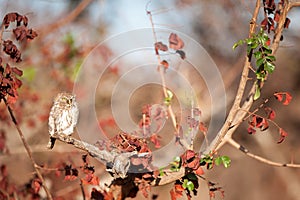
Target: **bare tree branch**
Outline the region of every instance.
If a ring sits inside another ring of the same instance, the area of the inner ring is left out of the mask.
[[[13,113],[13,111],[7,102],[5,98],[3,98],[3,99],[5,103],[12,120],[18,132],[24,146],[32,164],[34,168],[36,173],[42,184],[42,186],[44,189],[48,199],[51,200],[53,199],[51,194],[50,191],[46,185],[46,183],[42,175],[39,170],[39,166],[36,163],[33,157],[32,152],[26,140],[22,131],[19,126],[15,117]]]
[[[213,152],[223,146],[226,141],[224,141],[225,135],[230,133],[230,135],[234,132],[237,127],[230,127],[242,118],[243,118],[246,113],[242,112],[239,112],[242,99],[244,95],[244,93],[248,79],[249,70],[250,66],[251,65],[247,56],[245,56],[245,59],[242,73],[236,97],[234,101],[233,105],[223,126],[219,132],[216,137],[212,142],[202,153],[204,154],[208,154],[209,152]],[[250,20],[249,37],[255,32],[255,31],[257,19],[260,7],[260,0],[257,0],[256,5],[251,21]],[[243,110],[247,110],[250,109],[251,105],[253,104],[253,100],[252,96],[254,87],[253,86],[249,93],[248,98],[246,102],[244,102],[243,109]]]
[[[246,154],[248,156],[263,163],[273,166],[280,167],[287,167],[296,168],[300,168],[300,164],[288,163],[283,163],[275,162],[270,160],[254,154],[252,153],[247,149],[235,141],[235,140],[231,138],[226,141],[230,144],[230,145]]]
[[[134,155],[136,155],[140,157],[145,156],[145,154],[138,154],[136,151],[132,152],[120,153],[117,149],[110,151],[105,150],[101,150],[97,147],[93,145],[83,141],[78,140],[70,136],[69,136],[62,134],[56,134],[52,136],[50,136],[57,139],[65,143],[73,145],[76,148],[85,151],[89,153],[89,155],[102,161],[107,164],[112,163],[113,163],[112,168],[112,172],[116,178],[120,177],[124,179],[127,175],[130,165],[130,157]]]
[[[54,31],[60,27],[61,27],[69,23],[75,19],[92,1],[93,0],[82,0],[82,1],[70,14],[65,17],[64,17],[52,24],[44,26],[46,27],[40,27],[41,32],[40,33],[39,32],[40,36],[44,36],[44,34],[49,34],[47,33],[52,32]]]

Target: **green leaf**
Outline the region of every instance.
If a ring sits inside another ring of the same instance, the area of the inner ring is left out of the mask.
[[[247,45],[251,45],[254,41],[255,43],[255,39],[253,38],[248,38],[244,41],[246,41]]]
[[[239,46],[245,43],[245,41],[244,40],[240,40],[234,44],[232,48],[234,50]]]
[[[276,57],[274,56],[269,55],[265,57],[267,58],[266,59],[272,62],[275,61],[276,61]]]
[[[171,171],[175,172],[173,171],[179,171],[179,169],[181,166],[181,158],[179,156],[175,156],[177,157],[174,157],[173,161],[169,164],[171,164]]]
[[[258,85],[256,83],[256,88],[255,93],[253,99],[255,100],[259,99],[260,95],[260,89]]]
[[[218,167],[220,164],[223,164],[224,167],[227,168],[230,166],[231,160],[228,156],[220,156],[215,159],[215,163]]]
[[[262,57],[256,60],[256,65],[258,69],[264,62],[264,58]]]
[[[256,74],[257,79],[262,80],[260,81],[264,81],[266,74],[267,73],[263,70],[261,71],[257,71]]]
[[[187,180],[198,180],[197,176],[193,173],[189,173],[185,176],[189,179]]]
[[[34,79],[36,75],[36,68],[32,67],[28,67],[23,69],[23,74],[22,78],[30,82],[32,82]]]
[[[159,176],[164,176],[165,175],[163,169],[165,168],[160,168],[159,171]]]
[[[215,160],[215,163],[218,167],[222,162],[222,161],[221,157],[217,157]]]
[[[74,80],[75,80],[78,74],[82,64],[83,60],[79,59],[81,60],[77,61],[77,63],[75,65],[71,79]]]
[[[252,50],[253,49],[256,49],[259,45],[259,43],[255,42],[254,41],[251,45]]]
[[[194,190],[194,186],[193,182],[188,180],[189,179],[184,179],[184,181],[182,185],[182,186],[184,189],[188,189],[189,191],[193,191]]]
[[[222,161],[225,168],[226,168],[230,167],[231,161],[231,159],[227,156],[222,156],[221,159],[222,157]]]
[[[192,181],[188,181],[186,184],[186,187],[189,191],[193,191],[194,189],[194,185]]]
[[[182,182],[182,186],[185,190],[187,187],[187,185],[188,179],[184,179],[183,184]]]
[[[263,53],[266,54],[272,54],[272,50],[268,47],[269,48],[264,48],[264,49]]]
[[[169,106],[171,103],[171,101],[173,97],[173,93],[169,90],[165,91],[167,92],[167,97],[165,97],[164,102],[166,106]]]
[[[262,52],[258,51],[254,52],[254,56],[257,60],[258,59],[262,58]]]
[[[181,158],[179,156],[175,156],[177,157],[174,157],[173,161],[178,162],[178,163],[181,162]]]
[[[264,65],[265,70],[269,72],[267,73],[272,73],[274,71],[275,67],[275,65],[274,64],[270,62],[266,62]]]

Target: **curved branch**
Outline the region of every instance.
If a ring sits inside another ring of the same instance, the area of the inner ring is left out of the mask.
[[[22,142],[24,146],[32,164],[35,170],[36,174],[40,180],[44,189],[48,199],[51,200],[53,199],[51,194],[50,191],[46,185],[46,183],[40,171],[39,172],[39,167],[36,163],[33,157],[32,152],[26,140],[22,131],[19,126],[11,108],[7,102],[5,98],[3,98],[3,99],[5,103],[12,120],[18,132]]]
[[[45,26],[47,27],[42,27],[41,30],[40,36],[44,36],[44,34],[49,34],[47,33],[52,32],[60,27],[65,25],[69,23],[75,19],[92,1],[93,0],[83,0],[70,14],[65,17],[64,17],[52,24],[48,25]]]
[[[300,168],[300,164],[288,163],[283,163],[275,162],[260,156],[256,155],[252,153],[247,149],[235,141],[234,139],[230,138],[227,140],[226,140],[230,145],[246,154],[248,156],[263,163],[273,166],[280,167],[287,167],[296,168]]]
[[[242,99],[244,95],[245,90],[248,79],[249,70],[250,64],[249,60],[247,56],[245,56],[245,59],[242,73],[238,89],[233,105],[223,126],[219,132],[216,137],[208,147],[201,153],[206,154],[210,152],[216,151],[218,149],[224,144],[224,141],[222,141],[226,134],[228,134],[228,133],[231,128],[231,135],[237,127],[231,127],[231,125],[243,118],[245,114],[241,112],[239,112]],[[255,9],[252,18],[250,22],[249,34],[249,38],[254,32],[255,34],[256,23],[260,7],[260,0],[257,0]],[[244,109],[250,109],[251,106],[253,102],[252,93],[253,95],[253,87],[249,93],[248,100],[244,103],[243,108]]]

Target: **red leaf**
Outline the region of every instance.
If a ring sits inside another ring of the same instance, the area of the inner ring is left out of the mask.
[[[159,139],[161,137],[156,134],[152,134],[150,138],[151,142],[155,145],[155,148],[160,148],[161,146]]]
[[[256,130],[251,126],[249,126],[247,130],[249,134],[255,134],[256,132]]]
[[[285,138],[288,134],[286,131],[281,128],[279,130],[280,136],[281,136],[279,141],[277,142],[278,144],[283,142]]]
[[[284,25],[284,28],[288,28],[291,21],[289,18],[286,18]]]
[[[207,133],[208,129],[204,123],[202,122],[200,122],[199,125],[199,130],[205,134]]]
[[[268,19],[266,16],[266,19],[265,17],[263,21],[262,19],[261,25],[264,30],[266,30],[266,27],[268,23]]]
[[[99,185],[99,178],[93,174],[90,173],[86,175],[86,177],[81,179],[82,183],[82,184],[87,185]]]
[[[180,56],[182,60],[183,58],[183,61],[186,57],[186,55],[184,51],[180,50],[176,50],[176,54],[177,52]]]
[[[18,96],[12,97],[14,96],[8,96],[7,98],[7,102],[10,106],[11,105],[15,104],[18,98]]]
[[[188,162],[186,166],[191,169],[195,170],[199,168],[200,164],[200,158],[199,157],[195,157],[191,162]]]
[[[19,76],[22,76],[23,75],[23,71],[15,67],[11,68],[12,72]]]
[[[204,174],[204,171],[200,165],[198,168],[199,169],[194,170],[195,173],[200,176]]]
[[[275,98],[280,102],[284,103],[282,104],[285,105],[289,105],[290,101],[291,103],[292,98],[291,94],[287,92],[277,92],[279,93],[274,93]]]
[[[177,199],[182,197],[183,196],[182,192],[183,194],[184,188],[182,187],[183,186],[179,184],[175,184],[173,189],[170,190],[171,199],[173,200],[177,200]]]
[[[263,118],[262,126],[260,127],[261,131],[264,131],[268,129],[269,128],[269,124],[267,119]]]
[[[16,78],[15,79],[15,83],[14,88],[16,89],[21,87],[22,85],[22,81]]]
[[[156,42],[154,46],[155,46],[156,53],[158,56],[158,53],[159,55],[158,50],[164,51],[168,51],[168,49],[167,45],[166,45],[161,42]]]
[[[264,122],[264,118],[257,116],[255,116],[256,120],[255,119],[256,122],[255,127],[260,128],[263,126]]]
[[[8,14],[4,17],[3,22],[5,29],[8,28],[11,22],[14,22],[19,14],[17,13],[10,13]]]
[[[194,158],[196,155],[196,153],[195,152],[191,150],[187,150],[183,156],[183,160],[187,160],[187,161]]]
[[[184,47],[184,43],[178,35],[174,33],[171,33],[169,37],[169,47],[175,50],[178,50],[183,48]]]
[[[34,179],[31,184],[32,189],[34,190],[34,194],[37,194],[39,191],[41,187],[41,181],[38,179]]]
[[[277,10],[274,16],[274,21],[278,23],[280,18],[280,12],[281,11]]]
[[[275,120],[276,115],[275,111],[270,108],[271,107],[267,107],[266,106],[265,111],[267,115],[267,119],[273,120],[274,118]]]
[[[169,63],[165,60],[163,60],[163,62],[162,60],[160,64],[163,66],[164,66],[165,69],[168,69],[169,65]]]

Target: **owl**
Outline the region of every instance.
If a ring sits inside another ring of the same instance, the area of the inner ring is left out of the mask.
[[[67,93],[59,93],[56,97],[55,99],[49,115],[49,123],[48,121],[50,138],[47,148],[51,149],[55,146],[54,145],[56,139],[50,136],[52,136],[56,134],[60,134],[71,135],[73,132],[78,120],[79,111],[77,103],[73,94]]]

